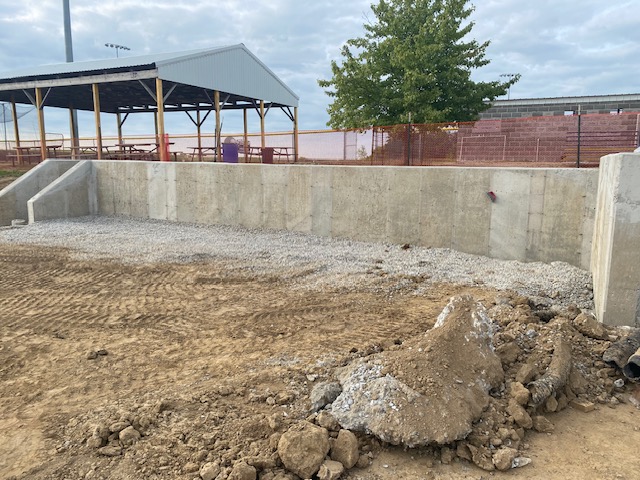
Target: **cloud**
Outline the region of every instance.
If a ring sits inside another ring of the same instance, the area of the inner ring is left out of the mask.
[[[224,0],[213,2],[206,0],[70,0],[73,32],[74,54],[77,61],[114,57],[116,52],[103,44],[114,43],[129,47],[131,52],[117,52],[127,55],[177,51],[243,43],[292,88],[300,97],[300,125],[302,129],[324,128],[328,119],[326,111],[329,99],[317,84],[318,78],[330,78],[330,60],[340,61],[340,49],[346,40],[364,35],[362,25],[373,17],[370,8],[371,0],[302,2],[293,0]],[[640,49],[637,27],[640,22],[640,11],[635,0],[604,3],[600,0],[578,0],[525,2],[521,0],[477,0],[471,19],[476,23],[470,35],[481,42],[491,40],[487,55],[491,63],[473,74],[477,80],[497,80],[502,73],[522,73],[522,80],[511,89],[511,98],[545,97],[639,92],[637,53]],[[64,61],[65,55],[62,21],[62,3],[58,0],[0,0],[0,72]],[[292,125],[283,113],[269,112],[269,129],[289,129]],[[193,132],[193,126],[185,116],[183,120],[170,118],[176,131]],[[241,114],[225,111],[225,128],[241,124]],[[154,131],[142,116],[140,127],[130,119],[124,129]],[[60,130],[67,129],[65,112],[60,115]],[[250,128],[260,128],[256,116],[250,116]],[[59,121],[47,111],[48,125]],[[90,116],[85,133],[93,135]]]

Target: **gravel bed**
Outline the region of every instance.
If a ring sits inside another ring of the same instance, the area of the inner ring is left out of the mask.
[[[73,251],[74,259],[111,259],[131,263],[151,263],[158,262],[189,263],[207,261],[222,261],[231,270],[278,276],[289,280],[293,286],[304,288],[371,288],[391,294],[397,291],[411,289],[417,294],[422,294],[430,284],[441,282],[465,285],[478,285],[516,291],[546,305],[564,307],[574,304],[583,309],[593,309],[592,281],[589,273],[563,262],[553,262],[549,264],[499,260],[457,252],[450,249],[415,247],[337,239],[284,231],[246,229],[241,227],[200,225],[153,220],[99,216],[40,222],[26,226],[0,229],[0,243],[32,244],[65,247]]]

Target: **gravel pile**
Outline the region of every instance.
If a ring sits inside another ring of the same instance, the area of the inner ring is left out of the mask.
[[[513,290],[544,305],[563,307],[574,304],[583,309],[594,309],[590,273],[562,262],[548,264],[498,260],[444,249],[361,242],[342,239],[334,239],[284,231],[253,230],[239,227],[200,225],[119,217],[83,217],[72,219],[41,222],[27,226],[0,229],[0,243],[35,244],[70,248],[77,259],[114,259],[129,263],[150,263],[157,262],[188,263],[208,261],[222,261],[231,271],[280,276],[299,288],[370,288],[391,294],[409,289],[420,295],[433,283],[446,283],[481,286]]]

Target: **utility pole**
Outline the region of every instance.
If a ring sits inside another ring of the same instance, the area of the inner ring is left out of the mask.
[[[69,0],[63,0],[63,12],[64,24],[65,44],[66,62],[70,63],[73,62],[73,50],[72,43],[71,24]],[[71,109],[72,137],[73,135],[72,143],[72,147],[78,147],[79,143],[78,130],[77,112],[75,109]]]

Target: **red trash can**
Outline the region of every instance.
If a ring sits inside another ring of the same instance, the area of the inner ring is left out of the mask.
[[[262,163],[267,164],[273,164],[274,151],[274,147],[265,147],[261,149],[261,153]]]

